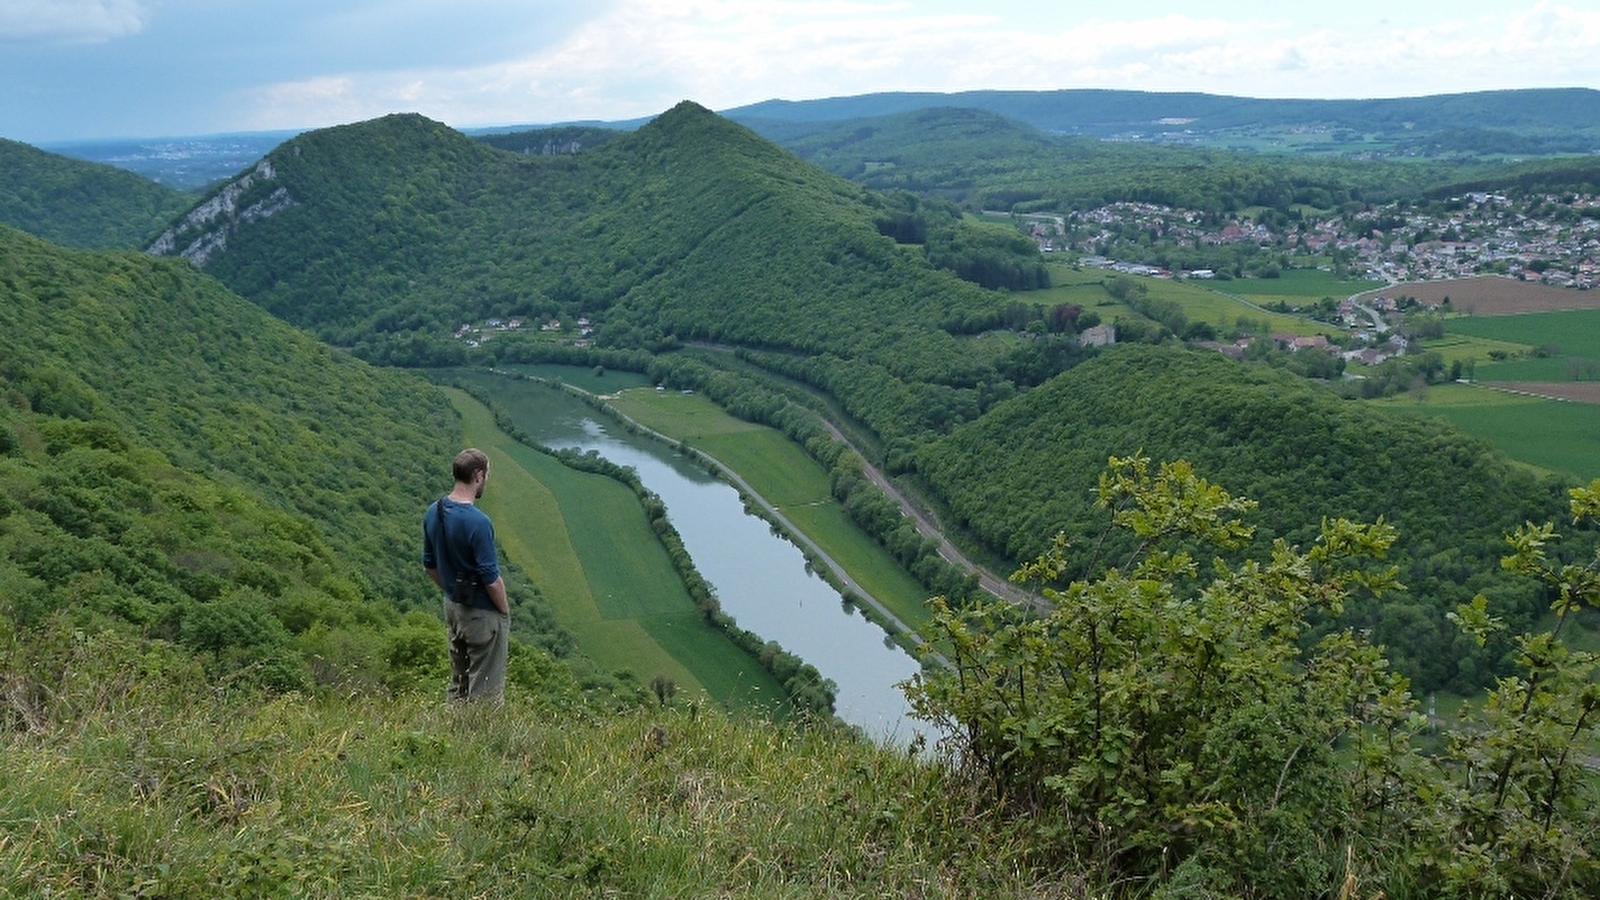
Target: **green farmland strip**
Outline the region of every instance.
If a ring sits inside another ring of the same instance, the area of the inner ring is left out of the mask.
[[[1600,309],[1589,309],[1520,314],[1516,315],[1456,317],[1448,320],[1447,331],[1532,347],[1550,347],[1557,356],[1577,356],[1600,359]]]
[[[1382,286],[1382,282],[1336,278],[1332,273],[1317,269],[1286,268],[1278,278],[1247,278],[1224,282],[1219,286],[1230,292],[1249,297],[1256,302],[1268,303],[1282,298],[1294,306],[1296,302],[1315,301],[1327,296],[1338,300]]]
[[[612,402],[618,411],[653,429],[710,454],[746,479],[756,491],[776,507],[875,597],[913,628],[930,618],[925,602],[927,591],[880,546],[852,523],[832,495],[827,472],[798,446],[773,429],[741,421],[700,396],[642,390],[625,392]]]

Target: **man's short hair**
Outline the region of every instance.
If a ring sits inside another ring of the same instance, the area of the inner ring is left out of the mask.
[[[471,483],[476,473],[480,471],[488,472],[489,464],[488,456],[483,452],[475,448],[469,448],[462,450],[453,460],[453,477],[459,483]]]

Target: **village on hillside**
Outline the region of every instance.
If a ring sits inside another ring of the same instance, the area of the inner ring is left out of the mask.
[[[1353,276],[1395,282],[1501,274],[1556,286],[1588,289],[1600,283],[1600,199],[1591,194],[1543,194],[1514,199],[1500,193],[1471,193],[1441,201],[1391,204],[1325,216],[1295,218],[1269,211],[1258,220],[1246,216],[1224,217],[1148,203],[1122,202],[1036,221],[1031,231],[1044,252],[1080,253],[1080,262],[1143,275],[1203,278],[1249,275],[1202,267],[1172,270],[1167,262],[1196,254],[1179,251],[1237,246],[1289,256],[1323,257],[1329,266]]]

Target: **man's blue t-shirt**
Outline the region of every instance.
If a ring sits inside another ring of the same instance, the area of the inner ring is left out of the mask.
[[[487,609],[496,609],[483,586],[499,579],[492,524],[488,516],[471,503],[460,503],[443,496],[429,507],[423,518],[423,567],[438,570],[447,594],[458,573],[465,573],[470,579],[475,572],[478,577],[472,606]]]

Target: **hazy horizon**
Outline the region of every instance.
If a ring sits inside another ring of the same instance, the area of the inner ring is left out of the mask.
[[[1129,0],[1105,11],[1057,8],[1011,0],[839,0],[819,4],[777,0],[603,0],[583,5],[546,0],[291,0],[269,6],[232,0],[0,0],[0,137],[37,144],[302,130],[369,119],[393,112],[416,112],[461,129],[584,121],[627,121],[656,115],[685,98],[721,111],[771,99],[804,100],[901,91],[1116,89],[1270,98],[1337,99],[1409,97],[1521,88],[1600,87],[1600,12],[1557,1],[1431,0],[1408,4],[1353,0],[1336,8],[1221,0],[1200,10],[1171,0]]]

